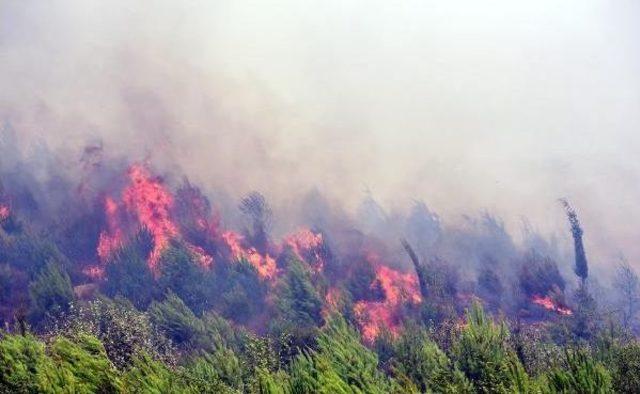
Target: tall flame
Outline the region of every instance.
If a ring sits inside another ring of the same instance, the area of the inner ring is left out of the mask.
[[[108,230],[102,231],[99,237],[97,253],[101,260],[102,261],[106,261],[108,257],[122,245],[124,236],[118,218],[118,205],[112,198],[108,197],[105,200],[105,213]]]
[[[123,192],[121,205],[109,196],[105,200],[105,213],[107,225],[107,229],[101,232],[98,242],[97,253],[103,263],[124,243],[125,237],[122,220],[124,212],[135,218],[140,227],[144,228],[151,234],[153,241],[153,248],[148,259],[148,265],[152,271],[157,272],[157,265],[162,253],[169,244],[170,240],[179,235],[178,227],[172,219],[171,214],[174,200],[172,195],[157,177],[152,177],[150,173],[143,165],[135,164],[128,171],[129,183]],[[204,268],[209,268],[213,263],[213,258],[207,254],[202,248],[188,243],[187,247],[196,258],[196,261]],[[96,276],[96,272],[88,272],[87,276]]]
[[[171,238],[177,236],[177,228],[169,216],[173,203],[173,198],[158,179],[152,178],[147,169],[141,165],[133,165],[128,173],[131,184],[125,190],[123,194],[123,201],[128,211],[136,215],[141,225],[147,229],[153,237],[154,245],[149,258],[149,267],[155,271],[162,252],[168,245]]]

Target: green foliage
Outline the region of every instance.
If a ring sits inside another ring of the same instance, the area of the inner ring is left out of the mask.
[[[168,361],[172,360],[172,347],[168,340],[153,326],[148,315],[135,309],[129,301],[121,297],[114,300],[103,298],[87,303],[83,303],[73,306],[66,317],[59,322],[58,333],[68,336],[76,337],[85,333],[90,333],[102,341],[109,359],[119,368],[123,369],[128,367],[139,354],[144,353],[156,358]]]
[[[474,304],[466,314],[467,324],[462,331],[457,341],[453,345],[452,352],[455,366],[465,374],[475,387],[476,392],[488,393],[509,391],[515,383],[511,380],[510,367],[519,362],[509,344],[509,331],[504,323],[496,324],[486,315],[478,302]]]
[[[103,282],[102,289],[107,296],[112,297],[121,296],[131,301],[137,308],[144,309],[158,296],[158,292],[154,277],[147,264],[146,257],[151,249],[151,239],[150,234],[146,231],[141,231],[134,239],[119,250],[115,252],[106,266],[105,273],[108,280]]]
[[[40,392],[52,382],[49,376],[53,367],[50,359],[46,357],[44,344],[31,335],[23,336],[6,335],[0,342],[0,392],[5,393],[33,393]]]
[[[159,329],[164,335],[183,350],[194,351],[214,352],[222,349],[239,350],[247,340],[248,336],[245,330],[233,327],[228,321],[213,312],[209,312],[201,318],[197,317],[176,294],[169,292],[164,302],[154,302],[149,309],[149,316],[153,325]]]
[[[122,386],[116,369],[110,361],[102,344],[97,338],[86,335],[82,335],[73,342],[68,339],[61,337],[56,338],[49,350],[49,356],[53,362],[57,375],[61,378],[64,389],[70,392],[79,393],[116,393],[122,391]]]
[[[362,345],[356,332],[348,326],[344,319],[340,317],[334,317],[327,324],[318,338],[318,350],[302,354],[296,358],[290,369],[291,378],[289,383],[291,392],[296,393],[356,393],[360,392],[373,393],[388,393],[394,389],[394,383],[380,372],[378,368],[378,360],[376,354]]]
[[[614,393],[610,374],[603,366],[590,357],[585,350],[577,349],[579,350],[567,350],[565,356],[566,365],[562,368],[555,369],[548,374],[547,381],[547,385],[545,391],[549,393],[591,393],[595,394]]]
[[[636,340],[623,346],[616,347],[612,354],[612,382],[616,393],[640,393],[640,345]]]
[[[320,296],[312,284],[309,272],[297,261],[292,261],[289,266],[289,269],[280,287],[279,293],[278,305],[279,311],[283,319],[295,326],[316,326],[323,323],[321,314],[323,305]]]
[[[210,283],[208,280],[209,272],[200,267],[192,253],[183,245],[174,242],[168,249],[163,252],[162,257],[159,262],[160,274],[158,281],[159,288],[164,292],[171,291],[178,295],[190,309],[199,314],[206,310],[209,297],[209,287]]]
[[[250,336],[246,329],[239,326],[233,326],[230,322],[214,312],[207,312],[202,318],[204,329],[205,341],[207,345],[206,349],[215,350],[221,347],[230,349],[236,352],[240,351]]]
[[[31,300],[30,319],[36,323],[42,321],[45,317],[50,318],[58,317],[67,312],[71,303],[74,299],[74,294],[69,276],[61,268],[57,263],[50,261],[43,270],[29,286],[29,291]]]
[[[90,336],[83,336],[74,341],[61,337],[55,338],[49,349],[45,350],[45,345],[31,336],[10,336],[3,337],[0,343],[0,393],[117,393],[122,392],[123,388],[116,369],[107,358],[103,345],[95,338]]]
[[[131,368],[123,375],[123,381],[128,392],[134,394],[151,394],[182,393],[186,391],[184,385],[175,377],[175,373],[164,364],[151,358],[147,355],[142,354],[134,360]]]
[[[217,295],[216,306],[223,317],[227,318],[235,322],[243,324],[247,324],[265,311],[265,296],[267,292],[266,284],[262,282],[257,273],[256,269],[244,258],[239,261],[229,265],[222,265],[217,269],[215,281],[212,285],[218,293]]]
[[[244,387],[244,371],[239,360],[233,352],[227,349],[220,349],[211,354],[208,354],[189,363],[183,370],[182,377],[186,383],[194,392],[201,393],[223,393],[242,392]]]
[[[30,278],[35,278],[45,267],[50,262],[55,262],[63,268],[67,268],[72,265],[69,261],[59,250],[55,244],[43,237],[35,236],[29,233],[25,233],[12,238],[5,250],[2,251],[5,256],[6,261],[14,267],[28,273]]]
[[[399,381],[408,380],[416,387],[419,392],[427,392],[458,393],[471,392],[471,385],[464,375],[458,370],[454,368],[448,357],[429,337],[425,330],[413,325],[408,327],[399,339],[393,343],[393,357],[391,361],[391,366],[393,373]]]
[[[177,295],[169,291],[165,300],[161,303],[155,302],[150,306],[149,311],[152,322],[174,342],[180,345],[187,345],[192,344],[196,341],[198,337],[203,335],[204,327],[202,323]]]

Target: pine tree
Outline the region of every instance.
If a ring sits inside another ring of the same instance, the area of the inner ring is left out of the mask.
[[[31,308],[29,312],[29,316],[32,323],[39,324],[46,318],[54,318],[59,317],[67,312],[74,299],[74,294],[70,279],[67,273],[63,271],[56,262],[50,261],[44,269],[30,285],[29,290],[31,301]]]
[[[577,276],[581,279],[581,283],[584,284],[588,276],[588,265],[582,238],[583,236],[583,231],[581,227],[576,213],[566,199],[560,199],[561,203],[565,209],[571,228],[572,235],[574,240],[575,262],[575,266],[574,270]]]

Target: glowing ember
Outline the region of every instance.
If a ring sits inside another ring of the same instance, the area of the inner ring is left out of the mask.
[[[82,270],[83,274],[92,279],[97,280],[102,279],[104,278],[105,272],[104,267],[98,266],[90,266],[88,267],[87,267]]]
[[[561,315],[569,316],[573,314],[573,311],[567,307],[561,305],[556,302],[551,298],[547,296],[548,297],[543,297],[535,295],[531,298],[533,303],[541,306],[547,310],[554,311]]]
[[[355,305],[354,310],[357,319],[361,328],[362,337],[366,341],[371,343],[379,334],[383,327],[389,330],[392,334],[397,335],[402,327],[401,323],[401,306],[405,303],[417,304],[421,302],[418,280],[416,276],[412,274],[405,274],[385,266],[381,265],[376,268],[376,274],[377,278],[381,284],[385,294],[385,300],[381,302],[360,301]]]
[[[0,221],[2,221],[6,219],[10,216],[10,209],[8,206],[0,204]]]
[[[128,188],[124,190],[123,199],[124,203],[128,211],[134,213],[137,217],[141,225],[147,229],[151,234],[154,241],[154,245],[149,258],[149,265],[151,269],[155,271],[159,259],[163,250],[168,246],[170,239],[177,235],[177,228],[171,219],[169,213],[172,207],[173,201],[171,194],[167,191],[159,180],[152,178],[148,171],[142,165],[133,165],[129,171],[129,176],[131,183]]]
[[[274,259],[268,255],[263,256],[254,248],[245,248],[242,243],[244,239],[241,235],[231,231],[223,232],[221,236],[227,245],[230,251],[232,256],[235,260],[246,259],[257,271],[260,277],[264,279],[271,279],[275,278],[277,271],[276,263]]]

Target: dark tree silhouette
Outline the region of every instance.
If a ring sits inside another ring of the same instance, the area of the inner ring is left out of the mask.
[[[258,192],[254,191],[242,199],[239,207],[240,211],[248,217],[251,222],[251,228],[245,231],[250,243],[262,254],[266,254],[269,240],[268,235],[268,229],[271,220],[272,212],[264,196]]]
[[[571,230],[574,241],[575,257],[575,265],[574,270],[576,274],[581,280],[582,284],[584,284],[588,276],[588,266],[582,238],[583,234],[583,231],[580,225],[576,212],[566,199],[561,199],[560,201],[566,211],[567,217],[571,226]]]

